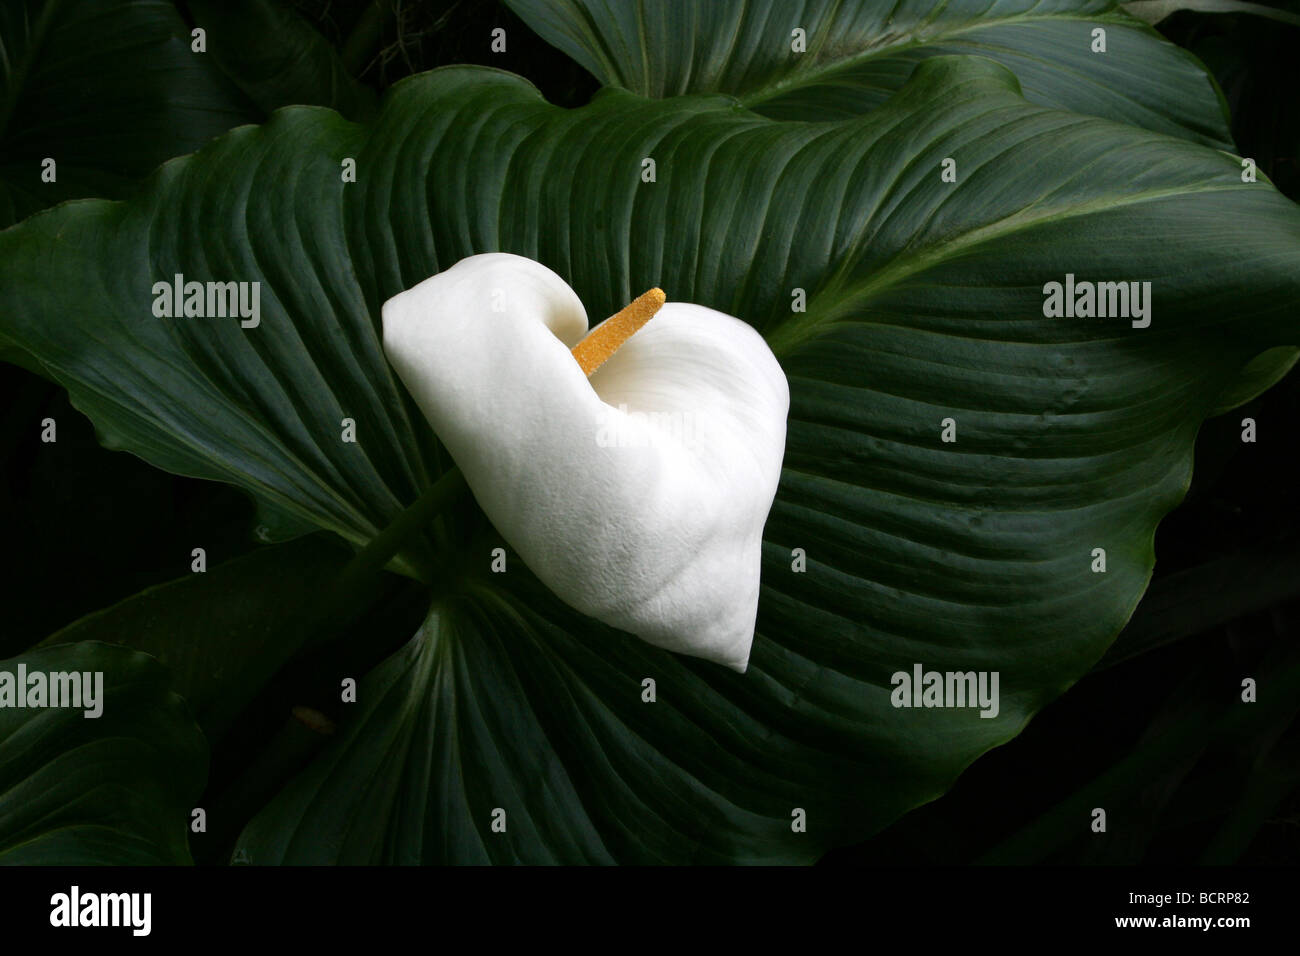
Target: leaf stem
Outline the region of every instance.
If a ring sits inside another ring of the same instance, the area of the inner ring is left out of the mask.
[[[322,582],[318,600],[303,616],[294,639],[277,642],[263,653],[275,657],[273,661],[263,660],[260,667],[276,674],[305,648],[322,646],[342,632],[384,592],[377,585],[380,572],[410,539],[428,526],[440,511],[455,501],[468,487],[461,472],[453,466],[413,503],[351,558],[338,574]],[[234,697],[211,705],[204,721],[204,728],[210,739],[220,739],[237,717]],[[426,585],[432,584],[432,576],[426,566],[420,579]]]
[[[344,42],[340,54],[340,58],[347,72],[354,77],[358,77],[368,64],[381,39],[388,22],[396,16],[392,0],[373,0],[366,7],[352,30]]]
[[[364,546],[342,570],[335,584],[335,593],[345,593],[353,586],[374,574],[394,558],[413,535],[426,528],[440,512],[462,494],[468,487],[460,470],[453,465],[418,499]],[[425,584],[431,582],[422,577]]]

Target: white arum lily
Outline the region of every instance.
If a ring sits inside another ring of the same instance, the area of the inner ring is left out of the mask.
[[[458,466],[487,517],[538,578],[569,606],[659,647],[721,663],[743,672],[748,664],[758,603],[762,530],[776,491],[783,455],[789,394],[783,371],[760,335],[736,318],[700,305],[663,302],[663,293],[653,290],[588,334],[588,319],[580,299],[560,277],[538,262],[506,253],[472,256],[387,301],[382,310],[384,346],[389,359]]]

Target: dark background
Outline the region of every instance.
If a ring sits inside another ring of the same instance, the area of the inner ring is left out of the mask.
[[[1148,596],[1106,661],[1032,721],[1019,738],[981,758],[945,797],[915,811],[865,844],[830,853],[827,864],[1011,862],[1100,863],[1294,863],[1300,856],[1300,699],[1273,722],[1229,720],[1242,706],[1201,691],[1207,677],[1219,671],[1260,676],[1260,696],[1271,692],[1266,675],[1296,654],[1300,629],[1300,465],[1295,454],[1300,407],[1299,371],[1255,401],[1205,424],[1198,439],[1194,480],[1186,502],[1161,524],[1156,540],[1157,566]],[[1,365],[0,518],[11,560],[3,578],[0,659],[14,655],[76,619],[137,592],[188,573],[192,547],[205,546],[210,567],[254,549],[251,503],[232,487],[168,475],[127,454],[105,451],[62,390],[15,366]],[[1300,197],[1300,29],[1252,16],[1179,13],[1159,25],[1165,36],[1196,53],[1216,75],[1229,101],[1237,144],[1290,198]],[[480,0],[403,2],[401,17],[383,23],[380,41],[360,77],[380,91],[405,76],[447,63],[482,63],[521,73],[560,106],[581,106],[597,88],[585,71],[537,38],[507,8]],[[378,637],[372,617],[365,643],[376,662],[410,634],[422,613],[418,598],[396,582],[388,595],[388,624]],[[293,6],[341,48],[368,7],[365,0],[297,0]],[[212,788],[227,788],[266,729],[253,720],[214,751]],[[1092,807],[1107,808],[1112,839],[1097,841],[1087,830]],[[490,54],[487,37],[495,25],[508,30],[507,54]],[[58,422],[58,444],[41,443],[39,422],[49,416]],[[1257,443],[1240,442],[1241,418],[1257,421]],[[309,681],[309,675],[288,673],[267,694]]]

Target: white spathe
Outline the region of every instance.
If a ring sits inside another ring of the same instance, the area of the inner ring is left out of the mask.
[[[759,592],[762,530],[775,495],[783,456],[790,393],[781,367],[758,332],[734,317],[698,305],[669,302],[588,379],[569,350],[589,331],[585,308],[567,282],[538,262],[511,254],[474,255],[385,302],[382,312],[384,346],[390,361],[461,470],[484,513],[537,577],[569,606],[659,647],[721,663],[743,672],[749,663]]]

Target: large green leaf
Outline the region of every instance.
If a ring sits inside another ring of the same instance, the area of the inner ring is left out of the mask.
[[[1234,0],[1133,0],[1122,4],[1126,12],[1148,23],[1158,23],[1178,11],[1187,10],[1203,13],[1248,14],[1259,16],[1292,26],[1300,26],[1300,15],[1292,12],[1265,5]]]
[[[0,672],[18,676],[20,663],[28,674],[59,672],[102,673],[101,716],[88,718],[83,707],[0,708],[0,864],[88,865],[173,864],[189,863],[187,836],[190,812],[205,784],[208,748],[183,701],[168,689],[167,669],[145,654],[90,641],[38,649],[0,663]]]
[[[651,97],[714,92],[729,93],[757,112],[777,119],[816,120],[852,117],[879,106],[904,83],[920,60],[944,54],[975,54],[993,58],[1016,73],[1030,102],[1099,116],[1231,149],[1226,110],[1212,79],[1195,58],[1107,0],[980,0],[881,2],[874,0],[812,0],[798,4],[775,0],[505,0],[537,33],[593,73],[599,81]],[[1093,52],[1093,30],[1105,30],[1106,52]],[[793,30],[804,29],[806,50],[795,53]]]
[[[139,178],[170,157],[192,151],[216,135],[259,116],[203,54],[192,52],[190,31],[168,0],[0,0],[0,228],[39,209],[70,198],[122,195]],[[42,182],[42,163],[47,157],[56,160],[56,182]]]
[[[185,698],[209,736],[215,736],[237,710],[255,696],[290,656],[315,635],[312,615],[350,555],[321,534],[258,550],[200,573],[196,573],[144,590],[114,605],[81,618],[49,637],[42,645],[92,641],[123,645],[151,654],[168,667],[172,688]]]
[[[1238,370],[1262,350],[1300,342],[1293,311],[1300,288],[1300,212],[1266,183],[1243,184],[1235,158],[1179,139],[1026,103],[1011,73],[984,58],[929,58],[889,104],[853,122],[776,123],[708,97],[653,101],[607,90],[582,110],[555,109],[519,78],[482,68],[441,69],[394,86],[372,126],[353,126],[325,109],[290,109],[163,169],[138,201],[73,203],[0,234],[2,334],[33,353],[115,443],[168,468],[230,481],[295,517],[364,540],[440,468],[381,356],[377,325],[382,300],[471,253],[500,249],[538,258],[570,281],[597,317],[649,286],[744,317],[767,335],[791,382],[792,404],[783,481],[767,527],[759,633],[747,675],[663,653],[566,610],[514,561],[508,574],[486,576],[487,544],[466,548],[422,634],[364,684],[358,718],[343,731],[324,798],[354,807],[371,828],[344,840],[307,779],[271,810],[278,821],[309,820],[297,836],[257,824],[253,859],[808,859],[940,794],[975,756],[1009,738],[1101,656],[1136,605],[1151,572],[1154,526],[1186,491],[1196,428]],[[155,319],[150,285],[173,275],[263,282],[261,326],[244,331],[234,319]],[[967,709],[893,709],[890,675],[918,663],[935,670],[999,670],[1002,708],[994,720]],[[1065,277],[1154,282],[1152,326],[1136,330],[1124,319],[1044,319],[1042,285]],[[491,812],[501,806],[515,823],[509,842],[475,843]],[[340,416],[357,418],[359,444],[339,443]],[[359,181],[341,184],[338,163],[355,156]],[[808,833],[790,831],[792,808],[808,810]],[[957,159],[958,183],[941,181],[941,159]],[[658,182],[641,182],[642,158],[657,159]],[[641,702],[644,677],[658,681],[658,702]],[[807,550],[807,572],[791,571],[791,549]],[[807,312],[791,313],[794,288],[807,290]],[[945,417],[957,421],[956,443],[939,438]],[[1107,550],[1107,572],[1091,572],[1096,547]]]
[[[348,72],[331,44],[282,0],[188,0],[187,5],[196,22],[208,32],[209,52],[233,82],[265,113],[289,104],[327,105],[352,119],[364,118],[375,108],[375,93]]]

